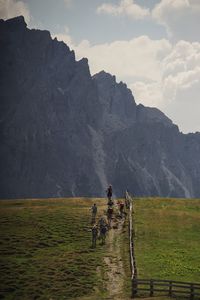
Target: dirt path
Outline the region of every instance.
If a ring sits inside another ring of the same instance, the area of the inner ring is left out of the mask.
[[[107,243],[107,254],[108,254],[104,259],[106,265],[108,270],[107,275],[108,279],[106,285],[109,297],[106,299],[111,299],[120,300],[124,298],[123,291],[123,287],[125,274],[124,270],[123,263],[121,256],[121,250],[120,248],[121,244],[119,241],[121,233],[122,234],[124,219],[120,220],[121,219],[115,221],[115,223],[112,220],[112,224],[114,223],[116,228],[115,229],[111,228],[109,231],[106,243]]]

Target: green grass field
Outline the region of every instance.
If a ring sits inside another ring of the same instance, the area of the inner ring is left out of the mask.
[[[0,299],[15,300],[43,299],[47,300],[76,299],[105,299],[108,297],[107,278],[107,267],[104,261],[105,255],[114,257],[115,253],[109,253],[108,249],[108,245],[102,246],[98,241],[96,250],[91,248],[91,225],[90,227],[91,215],[90,208],[95,201],[98,206],[98,215],[101,215],[106,208],[106,199],[92,199],[80,198],[78,199],[54,199],[32,200],[6,200],[0,201],[0,233],[1,237],[0,244]],[[125,273],[128,275],[124,285],[124,294],[131,293],[128,289],[130,285],[129,257],[128,248],[124,247],[128,236],[125,232],[118,241],[124,262]]]
[[[135,226],[136,236],[135,240],[136,248],[136,255],[139,278],[144,278],[167,279],[194,282],[200,282],[200,200],[170,199],[160,199],[152,198],[142,199],[136,198],[134,201],[135,212],[134,216],[135,220]]]
[[[105,257],[111,257],[114,262],[118,263],[116,255],[123,261],[123,289],[119,300],[128,299],[131,292],[130,283],[129,246],[127,221],[124,225],[122,231],[119,235],[115,232],[113,240],[108,240],[105,246],[98,244],[96,249],[91,248],[90,206],[96,201],[100,216],[106,208],[106,199],[73,198],[71,199],[15,200],[0,200],[0,299],[11,300],[30,300],[34,299],[49,300],[75,299],[82,300],[112,299],[109,294],[108,267],[105,263]],[[199,282],[200,278],[200,224],[200,200],[152,199],[138,199],[134,199],[135,214],[134,214],[136,233],[136,257],[139,274],[139,278],[155,278]],[[164,300],[165,298],[154,298]]]
[[[89,209],[92,204],[92,200],[82,199],[57,199],[52,199],[48,200],[34,200],[0,201],[0,231],[1,235],[0,248],[0,299],[70,299],[93,293],[97,287],[100,289],[103,285],[101,281],[102,279],[96,272],[98,266],[102,266],[102,260],[105,249],[99,246],[96,250],[91,249],[90,214]],[[100,209],[106,204],[100,200],[95,199]],[[99,293],[104,292],[100,290]]]

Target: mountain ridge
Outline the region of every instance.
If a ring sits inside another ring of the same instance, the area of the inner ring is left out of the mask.
[[[28,29],[23,17],[17,17],[6,21],[0,21],[0,54],[2,58],[0,65],[1,74],[0,83],[0,94],[1,98],[0,109],[0,138],[2,146],[0,150],[1,167],[0,178],[0,198],[52,197],[75,196],[104,196],[107,184],[112,183],[116,196],[121,196],[127,187],[134,195],[186,197],[200,197],[200,161],[199,157],[200,143],[200,133],[192,134],[182,134],[176,125],[158,109],[146,107],[141,104],[137,105],[131,92],[123,82],[116,83],[116,77],[103,71],[91,76],[87,58],[76,61],[74,51],[62,42],[52,39],[48,31]]]

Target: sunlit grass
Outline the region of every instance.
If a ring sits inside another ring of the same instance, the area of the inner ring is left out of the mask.
[[[135,209],[135,222],[136,236],[135,240],[136,248],[136,254],[139,278],[147,278],[168,279],[195,282],[200,282],[200,224],[200,200],[170,199],[135,199],[134,203]]]
[[[89,209],[94,201],[98,204],[99,210],[104,210],[105,200],[99,199],[83,199],[58,199],[3,201],[0,202],[0,232],[1,236],[0,247],[0,298],[7,299],[70,299],[92,294],[98,289],[98,293],[101,295],[102,279],[96,271],[98,266],[102,266],[105,248],[99,246],[95,251],[91,248],[90,215]]]
[[[106,199],[72,198],[67,199],[9,200],[0,202],[0,232],[1,236],[0,245],[0,299],[50,299],[54,300],[61,299],[107,299],[108,295],[106,288],[106,267],[102,258],[106,255],[114,255],[114,253],[107,253],[107,246],[98,245],[95,250],[91,248],[90,215],[90,208],[93,203],[97,203],[99,210],[99,216],[106,208]],[[198,263],[200,259],[200,200],[155,199],[135,199],[136,251],[137,264],[140,278],[155,278],[199,282],[200,278],[200,267]],[[124,295],[128,298],[131,292],[130,281],[130,267],[129,262],[127,224],[126,222],[122,235],[118,239],[118,244],[123,262],[125,274],[124,289]]]

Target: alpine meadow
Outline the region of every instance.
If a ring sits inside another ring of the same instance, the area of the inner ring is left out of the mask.
[[[48,0],[39,1],[29,0],[0,0],[0,300],[128,300],[132,299],[151,300],[200,300],[200,125],[199,121],[200,103],[200,42],[198,29],[200,25],[200,1],[194,0],[60,0],[56,1]]]

